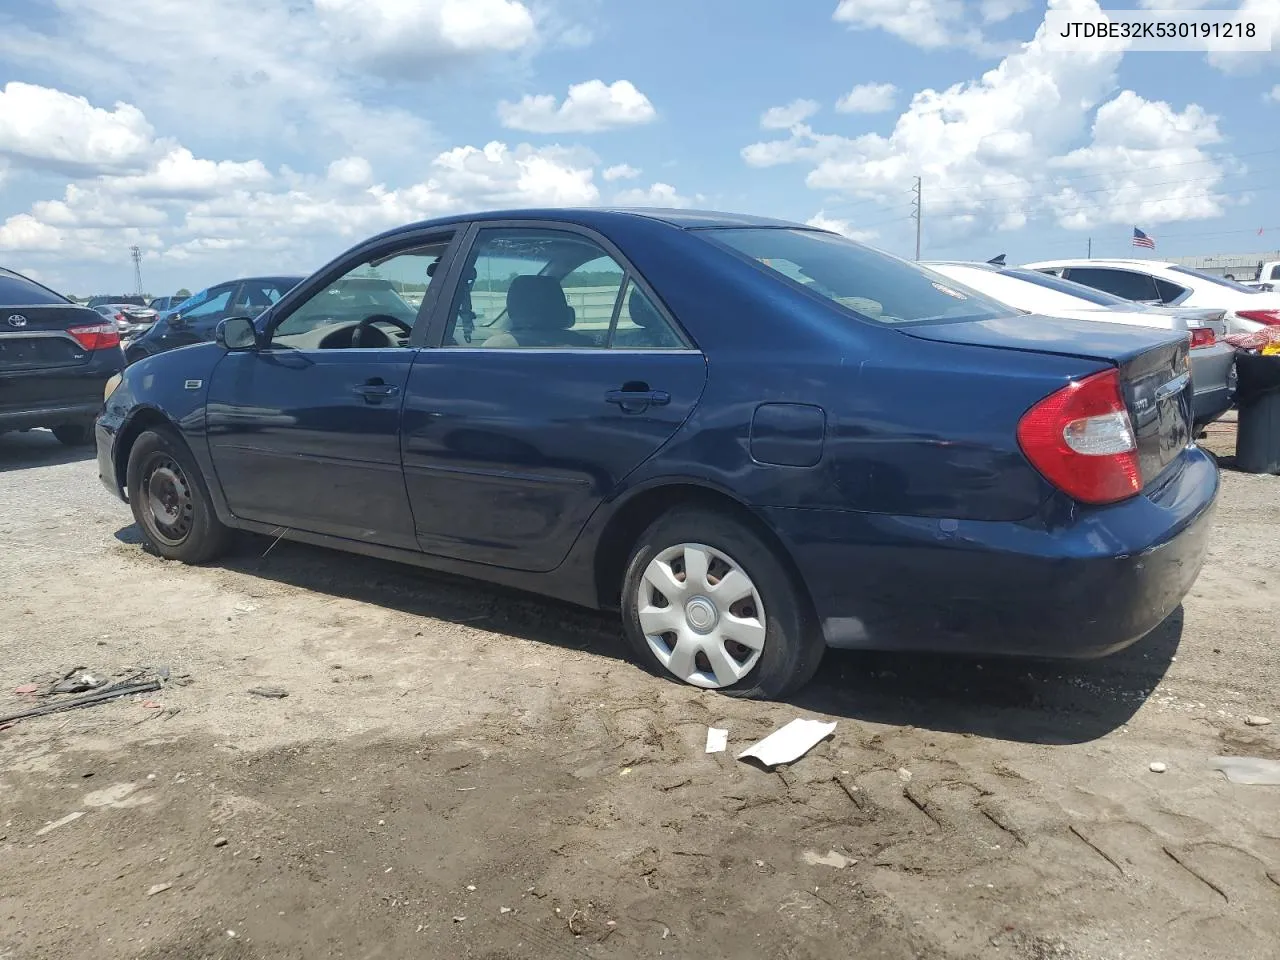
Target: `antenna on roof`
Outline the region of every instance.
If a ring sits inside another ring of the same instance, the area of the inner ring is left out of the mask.
[[[1006,266],[1006,254],[1002,253],[986,262],[989,264],[1002,267]]]

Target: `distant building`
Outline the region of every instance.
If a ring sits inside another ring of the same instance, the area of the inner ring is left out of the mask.
[[[1218,254],[1188,257],[1170,257],[1167,261],[1219,276],[1231,275],[1236,280],[1255,280],[1259,265],[1264,262],[1280,260],[1280,249],[1267,252],[1232,254]]]

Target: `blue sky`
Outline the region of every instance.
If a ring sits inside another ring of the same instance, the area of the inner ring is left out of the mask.
[[[825,225],[906,256],[914,249],[909,190],[920,175],[925,201],[924,256],[1026,259],[1083,254],[1089,236],[1096,255],[1127,255],[1134,223],[1156,236],[1159,256],[1280,247],[1280,37],[1272,54],[1057,52],[1036,39],[1047,5],[1033,0],[694,0],[288,0],[130,0],[11,0],[0,14],[0,262],[78,294],[132,287],[131,244],[143,248],[145,285],[156,294],[252,272],[308,272],[357,240],[397,223],[468,209],[556,204],[683,205],[762,213]],[[1280,32],[1280,0],[1147,0],[1150,8],[1220,7],[1272,18],[1269,29]],[[1053,8],[1096,14],[1096,0],[1051,0]]]

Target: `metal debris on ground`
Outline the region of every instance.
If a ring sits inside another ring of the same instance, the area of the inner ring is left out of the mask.
[[[52,688],[51,693],[56,694],[79,693],[95,689],[106,684],[106,679],[93,676],[82,667],[77,667],[66,674],[63,679]]]
[[[147,896],[150,897],[171,889],[172,885],[171,883],[161,883],[154,885],[147,890]]]
[[[284,688],[277,686],[261,686],[248,688],[247,692],[252,695],[265,698],[274,699],[282,699],[287,697],[288,693]]]
[[[75,811],[56,821],[47,824],[43,827],[36,831],[36,837],[43,836],[56,829],[66,825],[80,818],[84,815],[84,811]]]
[[[1223,773],[1231,783],[1246,785],[1280,785],[1280,761],[1270,759],[1250,757],[1229,757],[1220,756],[1212,758],[1212,768]]]
[[[722,752],[727,749],[727,743],[728,733],[727,729],[708,727],[706,741],[705,752],[709,754]]]
[[[158,690],[162,687],[159,680],[137,680],[140,674],[136,674],[128,680],[101,687],[89,693],[71,699],[59,700],[21,712],[0,718],[0,726],[26,719],[99,704],[115,699]]]
[[[760,741],[749,747],[737,756],[739,760],[751,758],[770,768],[781,764],[793,762],[803,756],[820,742],[833,734],[836,727],[836,722],[825,723],[821,721],[797,718]]]

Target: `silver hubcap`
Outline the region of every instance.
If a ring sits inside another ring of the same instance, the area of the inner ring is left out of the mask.
[[[682,680],[703,688],[722,688],[738,682],[757,665],[764,648],[766,629],[765,613],[759,593],[742,567],[721,551],[703,544],[686,543],[666,548],[649,562],[638,589],[637,605],[640,623],[650,648],[665,667]]]

